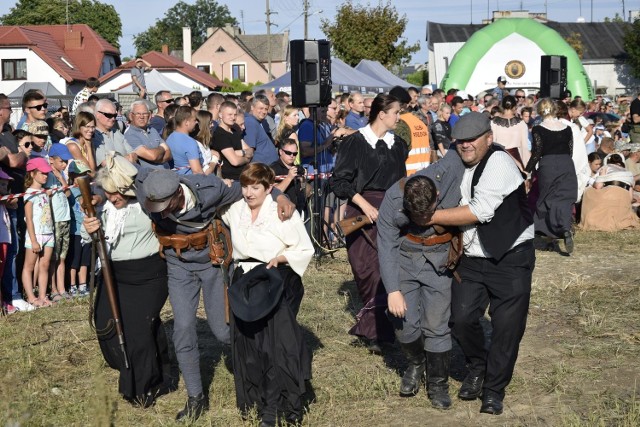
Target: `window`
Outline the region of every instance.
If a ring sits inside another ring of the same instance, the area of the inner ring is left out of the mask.
[[[211,69],[210,65],[198,65],[197,68],[202,71],[206,72],[207,74],[211,74]]]
[[[239,80],[242,82],[246,82],[245,68],[245,64],[236,64],[232,65],[232,80]]]
[[[219,46],[215,52],[218,53],[223,53],[227,51],[221,46]]]
[[[26,59],[2,59],[2,80],[27,80]]]

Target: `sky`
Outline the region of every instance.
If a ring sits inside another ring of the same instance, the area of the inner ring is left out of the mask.
[[[622,16],[622,4],[624,3],[627,16],[629,10],[640,10],[640,0],[392,0],[392,4],[396,9],[400,16],[405,15],[407,19],[407,26],[403,36],[411,44],[419,41],[421,49],[413,55],[411,63],[423,63],[427,61],[426,28],[427,21],[455,24],[470,23],[477,24],[488,17],[487,11],[502,10],[528,10],[532,12],[545,12],[545,3],[549,20],[564,22],[574,22],[581,16],[588,22],[601,22],[606,17],[613,17],[617,13]],[[304,35],[303,0],[218,0],[218,4],[222,5],[226,4],[245,34],[266,34],[266,2],[270,3],[272,26],[272,33],[290,30],[290,39],[302,39]],[[162,18],[167,10],[175,4],[177,0],[100,0],[104,3],[113,4],[121,18],[123,36],[120,40],[121,56],[132,56],[136,53],[133,44],[133,36],[144,31],[158,19]],[[326,38],[320,29],[321,19],[334,20],[337,9],[347,0],[308,0],[309,6],[308,34],[310,39],[321,39]],[[0,15],[6,14],[16,3],[12,0],[2,0],[0,4]],[[375,0],[363,1],[353,0],[353,4],[379,4]],[[188,4],[193,4],[196,0],[185,0]],[[386,0],[379,2],[386,5]]]

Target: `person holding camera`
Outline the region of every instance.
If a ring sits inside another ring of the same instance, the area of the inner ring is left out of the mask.
[[[307,185],[305,177],[305,171],[303,167],[295,164],[295,160],[298,154],[298,147],[295,140],[291,138],[285,138],[278,143],[278,151],[279,159],[270,165],[277,177],[285,176],[275,187],[279,189],[288,196],[290,201],[296,205],[296,210],[301,214],[304,212],[306,204]]]

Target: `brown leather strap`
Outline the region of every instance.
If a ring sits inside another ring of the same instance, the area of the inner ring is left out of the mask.
[[[433,235],[426,237],[417,236],[412,234],[406,234],[405,237],[412,242],[420,244],[426,246],[432,246],[449,242],[453,239],[453,233],[448,232],[440,235]]]

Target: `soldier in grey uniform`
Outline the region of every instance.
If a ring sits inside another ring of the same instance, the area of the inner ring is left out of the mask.
[[[427,386],[428,396],[434,407],[444,409],[451,407],[451,400],[448,393],[448,381],[450,352],[452,345],[449,325],[452,275],[445,267],[452,233],[428,225],[435,210],[457,206],[461,198],[460,185],[465,168],[456,150],[449,150],[443,159],[418,172],[408,179],[399,181],[387,190],[378,217],[378,250],[382,280],[388,295],[388,306],[396,337],[408,359],[409,365],[402,379],[400,390],[400,396],[412,396],[417,393],[427,364]]]
[[[201,248],[186,247],[178,250],[166,245],[162,251],[167,262],[169,295],[174,317],[173,340],[176,354],[188,394],[188,399],[184,409],[178,413],[176,420],[197,419],[208,407],[207,395],[203,390],[200,372],[200,361],[196,330],[196,313],[202,289],[204,306],[210,328],[217,339],[224,343],[229,343],[229,328],[225,321],[224,290],[223,277],[220,267],[212,265],[208,244]],[[177,175],[174,171],[143,168],[136,177],[137,197],[154,223],[156,233],[183,237],[200,233],[208,227],[218,208],[243,198],[239,181],[230,186],[213,175]],[[278,203],[278,211],[281,219],[290,218],[296,207],[280,192],[271,195]]]

